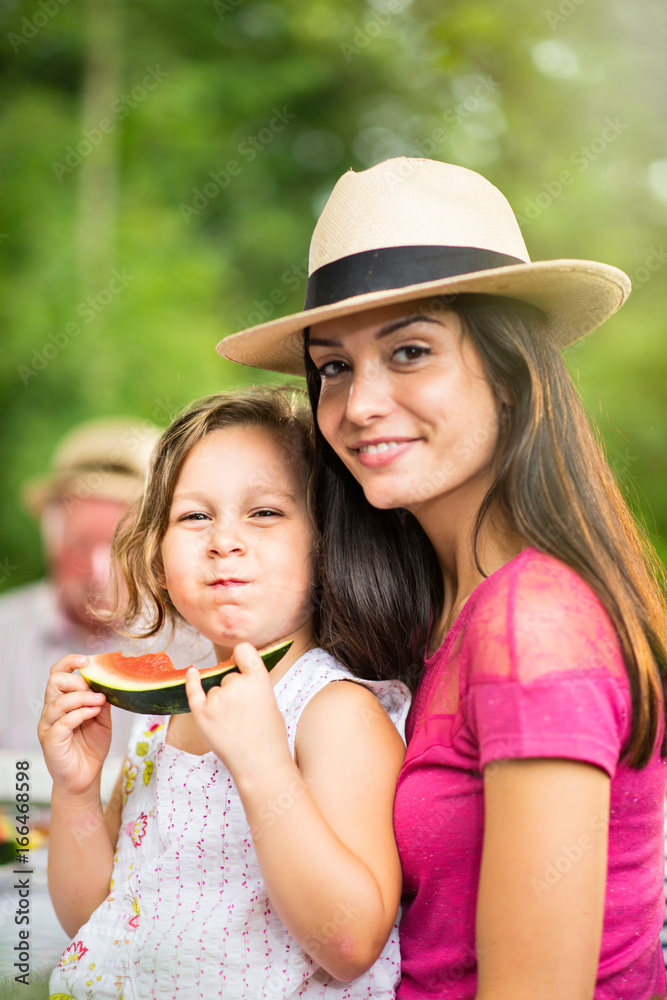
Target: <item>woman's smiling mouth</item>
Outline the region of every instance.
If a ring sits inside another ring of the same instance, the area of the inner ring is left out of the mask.
[[[415,437],[410,439],[387,439],[364,442],[360,442],[353,446],[352,450],[358,455],[360,463],[366,467],[375,468],[387,465],[403,454],[420,439]]]

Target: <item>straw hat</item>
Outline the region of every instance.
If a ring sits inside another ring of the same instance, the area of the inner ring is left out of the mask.
[[[49,471],[44,475],[28,480],[22,488],[22,499],[29,512],[36,516],[40,515],[48,503],[67,497],[104,499],[131,502],[141,491],[152,450],[161,432],[151,422],[119,417],[92,420],[79,425],[69,432],[59,443],[52,457]]]
[[[622,305],[632,288],[628,276],[615,267],[586,260],[559,260],[531,262],[519,226],[507,199],[486,179],[467,168],[426,159],[397,157],[360,172],[348,171],[336,184],[314,230],[310,249],[309,274],[304,311],[264,323],[225,338],[216,346],[219,354],[235,362],[291,374],[304,374],[303,330],[312,324],[385,305],[464,292],[486,293],[521,299],[542,309],[550,331],[560,348],[570,344],[596,328]]]

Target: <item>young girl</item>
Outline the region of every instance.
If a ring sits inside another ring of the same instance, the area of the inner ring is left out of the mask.
[[[314,616],[317,543],[306,495],[313,445],[310,418],[280,391],[267,389],[242,396],[223,394],[204,399],[177,418],[158,442],[142,507],[118,538],[116,548],[128,596],[128,623],[152,613],[148,634],[181,616],[213,642],[219,661],[233,655],[240,669],[205,695],[195,668],[186,675],[190,715],[137,718],[124,769],[105,813],[100,802],[99,777],[111,736],[108,704],[75,671],[87,658],[67,656],[53,666],[38,731],[53,782],[49,886],[60,921],[73,938],[51,978],[51,994],[81,998],[187,998],[393,997],[399,970],[395,921],[400,893],[400,869],[392,831],[392,802],[405,746],[398,731],[407,711],[408,691],[396,681],[346,683],[356,678],[317,645]],[[293,643],[285,657],[268,673],[256,651],[287,639]]]

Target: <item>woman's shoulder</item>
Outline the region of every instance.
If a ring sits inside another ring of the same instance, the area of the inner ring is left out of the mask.
[[[548,611],[550,617],[574,614],[580,617],[591,615],[608,617],[606,610],[591,585],[582,578],[576,570],[554,556],[529,546],[483,581],[474,594],[473,608],[476,614],[495,607],[511,613],[512,619],[540,611]]]
[[[571,567],[550,554],[528,547],[480,585],[469,613],[466,631],[466,643],[484,653],[484,661],[505,662],[503,673],[534,677],[553,669],[603,670],[625,678],[623,658],[617,632],[605,607],[591,585]]]

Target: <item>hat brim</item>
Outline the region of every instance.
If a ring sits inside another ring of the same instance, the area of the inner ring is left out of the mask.
[[[591,332],[619,309],[631,291],[631,282],[624,272],[612,266],[592,261],[564,259],[512,265],[415,284],[399,288],[366,293],[257,325],[224,338],[215,348],[221,356],[237,363],[292,375],[305,375],[303,337],[305,328],[317,323],[391,304],[419,300],[435,295],[474,292],[519,299],[538,307],[544,314],[549,331],[560,348],[565,347]]]
[[[69,498],[81,500],[94,499],[120,502],[129,504],[141,494],[142,484],[136,477],[111,472],[91,470],[85,473],[74,474],[60,471],[31,479],[24,484],[21,491],[21,499],[27,511],[35,517],[39,517],[50,503]]]

